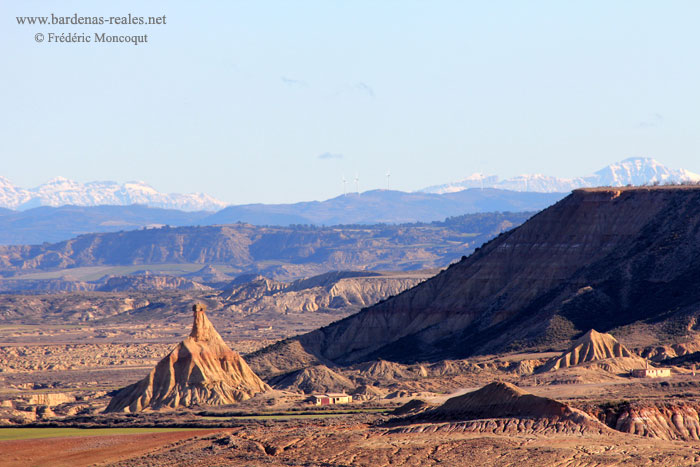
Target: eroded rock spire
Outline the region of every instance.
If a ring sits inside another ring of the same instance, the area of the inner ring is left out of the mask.
[[[228,347],[206,316],[204,304],[197,304],[192,307],[194,318],[192,332],[171,352],[161,360],[146,378],[122,389],[111,400],[105,412],[135,412],[147,409],[173,408],[197,405],[216,405],[233,404],[249,398],[260,392],[271,390],[249,367],[239,354]]]
[[[221,340],[220,336],[213,326],[206,315],[206,305],[199,303],[192,306],[194,320],[192,330],[189,336],[196,341],[209,341],[217,339]]]

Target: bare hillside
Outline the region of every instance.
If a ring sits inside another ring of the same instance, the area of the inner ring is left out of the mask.
[[[566,347],[572,339],[593,328],[604,332],[618,327],[642,325],[654,326],[655,339],[684,334],[695,329],[700,303],[700,287],[695,279],[700,275],[700,189],[693,187],[645,188],[578,190],[557,204],[536,215],[522,226],[501,235],[458,263],[418,286],[346,319],[298,338],[303,348],[312,355],[339,363],[349,363],[377,358],[402,361],[463,357],[479,353],[489,353],[530,348]]]

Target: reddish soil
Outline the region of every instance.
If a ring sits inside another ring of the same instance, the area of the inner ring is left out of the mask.
[[[165,446],[187,439],[193,439],[223,430],[216,430],[199,430],[159,433],[149,433],[109,436],[71,437],[0,441],[0,466],[7,467],[25,467],[30,466],[73,467],[97,465],[117,462],[121,460],[137,457],[156,451]]]

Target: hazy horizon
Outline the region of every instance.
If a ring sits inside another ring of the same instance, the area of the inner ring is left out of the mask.
[[[564,178],[583,176],[629,157],[652,157],[668,167],[700,172],[697,104],[700,100],[700,68],[694,53],[700,34],[694,24],[700,5],[693,2],[588,2],[579,6],[552,1],[488,4],[472,2],[260,2],[250,3],[128,2],[110,5],[81,1],[2,3],[1,49],[7,65],[2,77],[0,143],[4,163],[0,174],[19,187],[32,188],[60,175],[79,182],[140,180],[165,193],[205,192],[230,204],[290,202],[332,198],[342,193],[342,176],[351,188],[358,174],[362,191],[386,187],[386,171],[391,171],[391,189],[406,191],[459,180],[477,171],[506,178],[534,172]],[[17,17],[51,15],[61,16],[128,15],[167,16],[167,23],[159,26],[18,25]],[[35,33],[149,34],[145,44],[88,44],[36,42]]]

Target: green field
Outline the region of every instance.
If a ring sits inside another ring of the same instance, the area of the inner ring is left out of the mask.
[[[92,429],[80,428],[55,428],[0,428],[0,441],[45,438],[75,437],[92,436],[106,436],[128,434],[152,433],[199,430],[196,428],[96,428]]]
[[[323,414],[311,414],[289,415],[261,415],[239,416],[224,417],[212,416],[205,416],[201,418],[209,420],[276,420],[307,419],[318,419],[347,416],[351,414],[331,413],[327,413]]]

